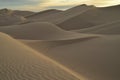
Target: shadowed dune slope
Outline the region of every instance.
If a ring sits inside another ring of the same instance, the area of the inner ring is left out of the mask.
[[[120,35],[116,36],[110,35],[112,36],[101,36],[94,38],[88,38],[78,39],[68,40],[54,41],[50,42],[46,41],[47,42],[35,41],[21,41],[28,45],[37,50],[37,51],[44,52],[44,55],[48,56],[57,61],[63,64],[73,70],[84,76],[90,80],[119,80],[120,78],[120,62],[119,64],[120,58],[120,48],[119,50],[120,44]]]
[[[37,52],[26,46],[21,43],[20,43],[7,35],[2,33],[0,33],[0,64],[0,79],[5,80],[82,80],[73,73],[72,73],[59,64],[45,56]]]
[[[14,10],[13,14],[16,15],[26,17],[26,16],[34,14],[36,12],[28,11],[24,11]]]
[[[26,17],[28,19],[35,21],[40,21],[51,22],[57,24],[61,23],[77,15],[81,14],[86,11],[90,9],[94,8],[94,6],[80,5],[81,6],[77,6],[72,8],[65,11],[53,10],[48,10],[34,14],[34,15]]]
[[[13,26],[2,27],[1,26],[0,31],[8,34],[14,37],[14,38],[21,39],[40,40],[61,40],[70,39],[83,37],[94,36],[94,35],[81,34],[73,32],[67,31],[61,29],[55,25],[50,23],[44,22],[33,22],[35,23],[30,23],[26,24]]]
[[[33,14],[35,12],[27,11],[23,11],[17,10],[13,10],[5,8],[4,9],[0,9],[0,14],[7,14],[11,15],[24,16],[22,17],[27,16]]]
[[[13,15],[14,11],[6,9],[1,9],[0,12],[0,26],[4,26],[18,24],[16,23],[24,22],[26,19],[22,16],[16,15],[14,13]]]
[[[88,28],[81,29],[77,30],[73,30],[74,32],[83,33],[90,33],[95,34],[93,33],[98,34],[120,34],[120,21],[115,21],[110,23],[109,23],[96,26]]]
[[[72,30],[84,28],[91,27],[97,25],[103,24],[114,21],[120,20],[119,13],[120,15],[120,9],[119,11],[120,5],[116,5],[118,6],[113,6],[106,8],[96,8],[85,11],[84,13],[76,16],[63,22],[64,23],[59,23],[61,24],[57,25],[64,29],[68,30]]]
[[[17,24],[25,21],[26,19],[23,17],[18,16],[14,15],[0,15],[0,26],[5,26]]]

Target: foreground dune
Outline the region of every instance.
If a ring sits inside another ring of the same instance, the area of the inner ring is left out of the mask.
[[[110,35],[115,34],[113,35],[117,34],[116,35],[120,34],[120,21],[114,21],[110,23],[109,23],[96,26],[88,28],[81,29],[77,30],[72,30],[75,32],[82,33],[86,33],[99,34],[109,34]]]
[[[13,39],[7,35],[0,33],[0,64],[0,79],[5,80],[84,80],[78,76],[70,70],[64,67],[56,62],[52,60],[47,57],[43,56],[42,54],[37,52]]]
[[[3,27],[0,28],[0,31],[8,34],[15,38],[20,39],[40,40],[59,40],[72,39],[82,37],[86,37],[91,35],[79,34],[74,32],[66,31],[61,29],[57,26],[53,24],[45,22],[34,22],[32,23],[31,23],[20,25],[13,26]],[[92,34],[91,36],[93,36]]]
[[[114,36],[110,35],[112,36],[101,36],[94,38],[84,38],[71,40],[51,41],[52,42],[48,41],[43,42],[36,40],[38,41],[21,41],[28,45],[37,50],[37,51],[44,52],[45,55],[50,57],[55,60],[63,64],[71,69],[88,78],[88,80],[119,80],[120,78],[119,73],[120,75],[120,63],[119,65],[120,57],[119,59],[120,53],[120,48],[119,50],[120,44],[120,38],[119,34],[117,37],[116,35]]]

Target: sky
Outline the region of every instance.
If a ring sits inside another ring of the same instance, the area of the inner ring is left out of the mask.
[[[62,9],[62,10],[78,5],[83,4],[94,5],[98,7],[102,7],[116,5],[120,4],[120,0],[0,0],[0,8],[6,8],[20,10],[26,10],[35,11],[39,11],[47,9]]]

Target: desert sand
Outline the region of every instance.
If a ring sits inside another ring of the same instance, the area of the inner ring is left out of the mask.
[[[81,14],[67,20],[57,25],[64,29],[68,30],[79,29],[90,27],[97,25],[104,24],[109,22],[110,24],[110,22],[120,20],[120,17],[118,17],[120,13],[120,10],[119,12],[120,5],[116,5],[118,6],[113,6],[109,7],[105,8],[107,7],[103,8],[93,8],[88,10]]]
[[[0,45],[1,43],[0,50],[0,79],[5,80],[17,80],[15,79],[34,80],[32,79],[37,80],[80,80],[80,77],[75,74],[71,71],[62,66],[54,61],[30,48],[21,43],[17,41],[5,34],[1,33],[0,34]]]
[[[113,36],[101,36],[88,38],[84,38],[72,40],[50,41],[30,41],[21,41],[23,42],[40,52],[42,52],[46,55],[66,66],[71,69],[88,78],[90,79],[88,80],[118,80],[120,79],[119,74],[120,69],[118,68],[120,67],[119,60],[120,62],[119,54],[120,50],[119,49],[120,45],[119,40],[120,42],[120,36],[115,36],[111,35]]]
[[[113,34],[116,35],[114,34],[119,35],[120,33],[120,26],[119,28],[120,24],[120,21],[115,21],[113,22],[104,24],[96,26],[95,26],[88,28],[80,29],[76,30],[72,30],[70,31],[81,33],[87,33],[96,34],[100,34],[113,35]]]
[[[30,21],[39,21],[44,22],[44,21],[53,23],[58,25],[59,24],[74,17],[83,13],[87,11],[88,10],[96,8],[93,6],[88,6],[84,4],[83,5],[77,6],[64,11],[57,10],[53,9],[40,12],[34,14],[27,17],[26,18]]]
[[[45,22],[32,22],[34,23],[30,23],[21,25],[8,26],[4,27],[0,27],[0,31],[8,34],[14,37],[14,38],[21,39],[25,39],[30,40],[28,39],[33,40],[60,40],[71,39],[83,37],[95,36],[96,35],[86,34],[79,34],[74,32],[66,31],[51,23]]]
[[[84,5],[77,6],[64,11],[53,9],[43,11],[39,12],[19,11],[13,14],[13,9],[12,11],[7,9],[0,11],[0,33],[0,46],[0,79],[5,80],[16,80],[20,79],[25,80],[120,80],[120,23],[120,10],[119,12],[120,5],[113,6],[100,8],[94,6],[90,6],[83,4]],[[21,19],[22,16],[22,21]]]

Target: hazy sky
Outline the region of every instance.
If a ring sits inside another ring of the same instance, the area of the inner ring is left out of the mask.
[[[13,9],[28,10],[39,11],[41,10],[53,8],[58,9],[66,9],[73,6],[81,4],[85,4],[99,6],[99,7],[108,6],[119,4],[120,4],[120,0],[0,0],[0,8],[8,8]]]

